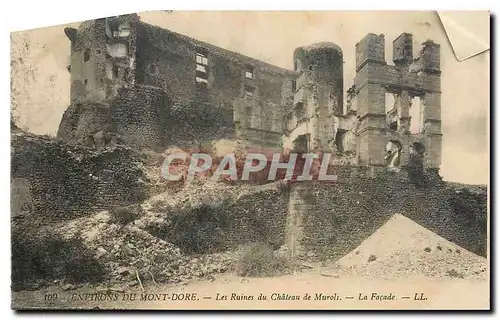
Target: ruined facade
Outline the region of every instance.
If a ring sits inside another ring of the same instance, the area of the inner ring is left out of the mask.
[[[429,168],[439,168],[441,161],[441,103],[440,80],[440,46],[430,41],[424,42],[418,57],[413,59],[413,40],[411,34],[403,33],[393,43],[393,61],[395,65],[388,65],[385,60],[385,40],[383,35],[367,34],[356,46],[356,74],[353,92],[354,102],[349,109],[354,109],[358,118],[357,145],[358,165],[380,165],[406,163],[412,153],[423,157],[424,165]],[[418,115],[410,116],[410,111],[417,111]],[[419,105],[420,110],[413,110]]]
[[[148,147],[161,148],[190,140],[204,141],[225,138],[234,139],[237,133],[251,144],[264,147],[278,147],[282,134],[282,86],[294,78],[294,72],[277,67],[140,21],[137,15],[127,15],[84,22],[76,29],[66,28],[65,32],[71,41],[71,62],[68,68],[71,73],[71,105],[64,115],[58,134],[62,138],[77,142],[95,139],[95,134],[103,130],[127,143]],[[194,120],[199,122],[195,127]]]
[[[157,149],[189,142],[225,140],[244,141],[245,145],[269,149],[293,149],[305,152],[335,152],[334,163],[364,166],[404,167],[412,155],[417,158],[428,168],[439,168],[441,153],[440,61],[439,46],[431,41],[425,42],[419,56],[413,59],[413,35],[404,33],[393,42],[393,65],[388,65],[385,59],[385,40],[383,35],[368,34],[356,46],[356,77],[344,104],[343,71],[343,53],[340,47],[332,43],[323,42],[298,48],[293,52],[294,70],[287,70],[142,22],[136,14],[83,22],[78,29],[66,28],[65,33],[71,41],[71,105],[65,113],[57,135],[65,140],[97,147],[119,142]],[[416,117],[410,112],[420,108]]]

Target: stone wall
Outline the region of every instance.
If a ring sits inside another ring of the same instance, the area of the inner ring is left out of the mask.
[[[228,215],[229,225],[225,236],[226,242],[228,247],[255,242],[261,242],[267,244],[277,250],[281,245],[285,244],[286,226],[286,221],[288,213],[289,197],[288,189],[274,185],[271,187],[265,185],[256,187],[254,192],[242,196],[236,201],[225,206],[224,208]]]
[[[190,103],[200,92],[195,80],[196,76],[205,77],[196,72],[197,67],[196,54],[201,53],[207,58],[205,72],[208,81],[206,95],[207,101],[217,107],[232,109],[233,100],[244,95],[246,85],[252,86],[255,90],[253,95],[260,100],[267,100],[279,105],[281,101],[281,86],[288,79],[293,78],[294,72],[280,68],[246,56],[158,27],[141,22],[138,26],[137,59],[137,76],[139,82],[164,88],[171,96],[174,102],[183,104]],[[246,76],[245,71],[251,71],[251,77]]]
[[[289,198],[287,189],[275,183],[262,186],[256,186],[248,189],[240,195],[235,194],[220,201],[211,201],[210,197],[201,204],[194,206],[186,205],[186,200],[172,207],[162,208],[162,223],[155,221],[146,225],[145,228],[154,235],[177,245],[186,253],[207,253],[239,248],[238,246],[253,243],[263,243],[275,249],[284,244],[285,237]]]
[[[110,119],[116,129],[116,133],[121,139],[129,145],[145,147],[160,150],[164,148],[166,144],[166,131],[168,130],[167,121],[170,115],[170,100],[164,90],[155,87],[139,86],[135,86],[131,88],[120,88],[118,95],[110,104]]]
[[[85,148],[77,148],[53,139],[17,132],[12,135],[11,181],[22,179],[29,186],[31,207],[24,214],[26,219],[31,220],[30,225],[43,224],[73,218],[97,211],[141,201],[149,194],[142,172],[139,167],[142,157],[130,149],[122,148],[114,148],[97,153]]]
[[[83,22],[77,29],[71,28],[65,28],[65,32],[71,43],[70,69],[71,79],[71,103],[101,103],[116,96],[118,88],[128,84],[134,84],[135,74],[136,34],[136,26],[140,18],[135,14],[131,14],[118,17],[104,18]]]
[[[356,74],[351,96],[354,92],[359,122],[357,151],[358,159],[358,165],[364,166],[368,165],[385,166],[385,147],[388,141],[397,141],[401,146],[401,163],[404,167],[408,159],[409,150],[412,143],[416,142],[425,147],[424,163],[427,168],[438,168],[441,164],[441,97],[440,46],[430,41],[422,42],[422,48],[417,58],[413,60],[413,39],[411,34],[403,33],[393,43],[393,59],[394,65],[388,65],[385,59],[385,35],[367,34],[356,46]],[[391,95],[396,101],[392,106]]]
[[[436,173],[427,172],[427,186],[415,187],[404,172],[397,173],[384,171],[377,172],[361,167],[345,167],[338,172],[339,180],[334,183],[294,182],[287,186],[276,183],[252,187],[251,191],[213,204],[209,199],[202,206],[184,207],[183,203],[165,212],[165,222],[160,226],[153,226],[149,231],[190,251],[192,243],[200,243],[214,251],[236,248],[241,245],[253,242],[266,243],[276,250],[284,244],[293,258],[304,259],[338,259],[357,247],[395,214],[401,214],[440,236],[474,253],[485,256],[487,252],[487,205],[486,190],[472,192],[454,187],[442,182]]]
[[[143,86],[134,86],[129,88],[120,88],[115,98],[106,103],[81,102],[73,104],[64,112],[59,128],[57,137],[67,142],[79,144],[85,144],[85,138],[104,130],[128,145],[152,148],[162,148],[165,144],[165,124],[169,114],[170,101],[164,90],[158,88]]]
[[[58,138],[71,143],[84,143],[85,138],[103,130],[116,137],[116,143],[137,147],[153,149],[160,152],[172,145],[189,147],[198,142],[209,141],[234,138],[235,129],[232,110],[217,108],[210,104],[194,100],[187,104],[178,104],[172,105],[171,99],[163,89],[144,85],[136,85],[132,87],[119,89],[116,97],[107,104],[85,103],[78,103],[70,106],[64,113],[58,132]]]
[[[334,185],[314,185],[298,194],[303,202],[308,205],[306,210],[296,218],[299,223],[295,225],[301,237],[295,246],[299,248],[299,256],[305,256],[321,258],[338,258],[357,247],[360,243],[380,227],[395,213],[402,214],[442,237],[475,253],[485,256],[487,247],[486,208],[486,197],[477,196],[474,206],[457,204],[455,190],[438,181],[433,182],[425,188],[416,188],[408,179],[405,173],[396,173],[382,172],[373,178],[367,177],[348,178],[343,174],[339,174],[339,181]],[[295,203],[300,202],[296,199],[291,198]]]
[[[199,101],[193,101],[185,106],[179,104],[172,106],[167,119],[165,119],[165,143],[169,146],[186,147],[184,148],[196,147],[201,144],[206,146],[206,143],[226,139],[232,140],[235,136],[235,128],[233,118],[233,114],[231,110],[213,107],[213,105]]]
[[[222,110],[218,113],[233,113],[232,118],[242,126],[242,137],[248,139],[252,145],[264,145],[269,139],[274,146],[279,140],[282,130],[282,112],[281,108],[282,96],[281,89],[284,83],[294,78],[295,73],[204,42],[154,26],[142,22],[138,27],[136,82],[165,89],[174,104],[180,106],[205,105]],[[197,63],[197,54],[203,55],[204,59],[201,63]],[[211,121],[211,118],[199,120]],[[202,83],[195,79],[203,79]]]
[[[75,144],[83,144],[86,137],[95,133],[101,130],[107,130],[113,132],[116,130],[111,120],[110,108],[105,105],[92,103],[86,102],[88,103],[76,103],[69,106],[64,113],[57,133],[58,138],[67,142]]]

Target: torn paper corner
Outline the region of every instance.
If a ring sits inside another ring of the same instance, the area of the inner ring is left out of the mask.
[[[490,11],[438,11],[438,14],[456,57],[459,61],[463,61],[490,49]]]

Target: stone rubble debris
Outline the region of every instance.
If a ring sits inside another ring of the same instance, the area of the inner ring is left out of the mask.
[[[181,284],[198,279],[208,279],[214,274],[224,273],[230,269],[236,258],[236,254],[230,252],[202,255],[195,257],[183,254],[180,249],[164,240],[158,238],[132,224],[123,227],[110,222],[111,218],[106,210],[92,216],[77,219],[58,227],[57,232],[68,239],[79,235],[85,245],[96,252],[95,257],[103,265],[110,275],[109,282],[123,284],[134,287],[139,285],[139,278],[142,283],[171,284]]]

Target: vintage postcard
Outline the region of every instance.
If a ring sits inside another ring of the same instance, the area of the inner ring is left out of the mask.
[[[12,309],[298,310],[490,310],[489,215],[489,126],[490,88],[489,13],[459,16],[431,11],[158,11],[101,17],[70,24],[11,33],[11,195]],[[475,16],[487,29],[475,34],[464,25]]]

